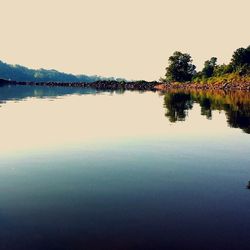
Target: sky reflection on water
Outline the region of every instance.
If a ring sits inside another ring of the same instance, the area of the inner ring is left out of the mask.
[[[245,187],[250,177],[250,165],[249,150],[250,146],[249,123],[249,97],[240,93],[227,95],[220,93],[211,97],[211,93],[168,93],[164,94],[149,92],[141,93],[135,92],[115,93],[105,92],[97,93],[93,90],[32,87],[19,87],[16,91],[12,88],[2,90],[0,113],[1,126],[0,135],[0,249],[14,250],[33,249],[86,249],[90,250],[155,249],[167,249],[248,250],[250,242],[250,193]]]

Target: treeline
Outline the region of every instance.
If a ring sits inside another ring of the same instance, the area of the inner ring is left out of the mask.
[[[108,78],[98,76],[78,75],[69,74],[61,72],[55,70],[37,69],[39,70],[30,69],[26,67],[19,65],[11,65],[0,61],[0,79],[2,79],[15,81],[34,82],[93,82],[103,80],[108,80],[106,81],[112,80],[121,81],[125,81],[125,79],[112,77]]]
[[[211,82],[215,81],[221,77],[228,76],[250,76],[250,45],[246,48],[240,48],[233,52],[231,60],[229,64],[217,65],[217,58],[213,57],[205,62],[202,71],[196,71],[196,67],[193,63],[192,57],[188,54],[177,51],[173,53],[173,55],[169,57],[169,65],[166,70],[165,78],[161,79],[162,81],[170,83],[171,82],[196,82],[198,83]]]

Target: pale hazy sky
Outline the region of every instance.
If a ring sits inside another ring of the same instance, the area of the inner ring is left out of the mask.
[[[232,53],[236,48],[250,46],[250,0],[102,0],[0,0],[0,30],[1,34],[0,47],[0,60],[13,64],[19,64],[33,68],[53,68],[58,70],[77,74],[82,73],[92,75],[113,76],[124,77],[128,79],[136,79],[157,80],[164,75],[169,56],[176,50],[192,54],[195,64],[202,67],[204,60],[217,55],[219,63],[227,63],[230,59]]]

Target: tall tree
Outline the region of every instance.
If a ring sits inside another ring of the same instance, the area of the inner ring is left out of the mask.
[[[194,75],[196,66],[192,64],[192,59],[190,55],[186,53],[182,53],[178,51],[175,51],[172,56],[169,57],[169,65],[166,69],[166,81],[171,82],[173,81],[182,82],[190,81]]]

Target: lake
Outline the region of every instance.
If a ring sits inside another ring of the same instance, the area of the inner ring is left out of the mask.
[[[250,93],[213,91],[180,92],[172,91],[164,94],[159,92],[99,91],[77,88],[21,86],[0,86],[0,250],[41,250],[70,249],[103,250],[158,249],[241,250],[250,249],[250,191],[246,187],[250,177]]]

